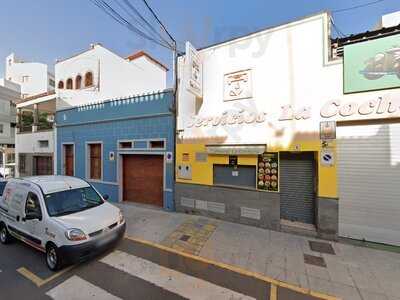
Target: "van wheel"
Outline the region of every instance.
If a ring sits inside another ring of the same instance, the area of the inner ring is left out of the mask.
[[[0,242],[3,244],[8,244],[11,240],[11,235],[10,235],[6,226],[3,222],[1,225],[0,223]]]
[[[46,261],[47,265],[50,270],[55,271],[59,270],[61,267],[61,260],[59,254],[58,248],[53,244],[49,244],[46,248]]]

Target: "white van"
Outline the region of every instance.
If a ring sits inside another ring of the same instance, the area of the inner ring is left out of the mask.
[[[124,236],[126,224],[120,209],[107,202],[108,196],[102,196],[87,182],[78,178],[63,176],[39,176],[20,179],[11,179],[5,185],[0,202],[0,242],[5,245],[14,237],[45,253],[47,266],[52,270],[56,270],[67,264],[78,262],[98,253],[113,245]]]

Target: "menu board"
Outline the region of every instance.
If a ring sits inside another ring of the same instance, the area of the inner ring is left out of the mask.
[[[258,156],[257,179],[257,188],[261,190],[274,191],[278,191],[279,187],[279,162],[278,153],[270,152],[266,152]]]

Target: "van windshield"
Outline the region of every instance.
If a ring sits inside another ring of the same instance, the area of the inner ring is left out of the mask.
[[[97,192],[91,187],[85,187],[83,188],[73,189],[49,194],[45,195],[45,203],[47,210],[48,214],[53,217],[61,216],[70,214],[78,212],[98,206],[104,203],[104,202]]]

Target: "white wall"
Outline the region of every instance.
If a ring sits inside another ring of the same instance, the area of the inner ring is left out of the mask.
[[[15,144],[15,128],[11,128],[11,123],[16,123],[16,111],[15,106],[12,102],[18,100],[20,94],[17,92],[4,86],[0,85],[0,123],[3,127],[3,133],[0,132],[0,144]]]
[[[46,92],[53,89],[49,84],[49,78],[54,77],[49,71],[47,65],[45,64],[33,62],[24,62],[16,57],[13,53],[6,58],[5,63],[5,79],[9,80],[15,83],[20,84],[21,88],[21,94],[26,96],[30,96]],[[25,79],[22,78],[25,76]]]
[[[54,134],[52,129],[48,131],[43,131],[32,133],[21,133],[16,135],[16,143],[18,146],[16,149],[16,153],[30,153],[54,153]],[[49,146],[42,148],[38,145],[40,140],[49,140]]]
[[[95,45],[92,49],[55,64],[56,89],[58,97],[57,110],[100,100],[104,100],[114,98],[162,90],[166,88],[166,71],[153,62],[144,58],[135,60],[130,62],[108,50],[100,45]],[[71,77],[74,81],[74,89],[75,87],[75,78],[79,74],[83,77],[82,86],[84,82],[84,74],[90,70],[94,76],[94,86],[90,88],[83,88],[79,90],[74,90],[58,89],[57,87],[60,80],[64,81],[64,88],[66,85],[66,80]]]
[[[18,93],[19,95],[21,92],[21,88],[20,84],[15,83],[4,78],[0,78],[0,86],[2,86]],[[19,99],[19,96],[18,97]]]
[[[19,154],[22,153],[40,154],[41,153],[55,153],[54,140],[54,130],[46,131],[31,133],[24,133],[16,134],[15,141],[16,146],[15,149],[15,176],[18,177],[20,176],[19,171]],[[43,148],[39,146],[39,140],[49,140],[49,146]],[[26,163],[30,165],[33,163],[31,161]]]
[[[382,16],[382,27],[389,27],[396,26],[400,24],[400,11],[396,11],[398,12],[395,12],[388,14]]]
[[[338,98],[344,103],[354,102],[360,104],[367,100],[377,99],[378,96],[387,97],[398,97],[400,92],[395,90],[343,95],[342,82],[342,60],[330,62],[328,58],[329,19],[327,14],[321,14],[229,42],[205,49],[199,52],[203,60],[203,104],[196,116],[195,96],[186,90],[184,86],[183,67],[184,57],[180,57],[180,65],[179,69],[181,81],[178,100],[178,130],[183,130],[181,137],[186,139],[201,138],[214,138],[226,144],[250,144],[287,145],[297,140],[319,139],[319,123],[326,120],[369,118],[377,117],[375,113],[363,116],[357,114],[344,118],[338,115],[331,118],[322,118],[320,112],[325,103]],[[251,69],[253,81],[252,83],[253,97],[249,99],[236,100],[227,102],[223,101],[224,89],[224,74],[247,69]],[[264,122],[249,124],[222,125],[214,126],[206,122],[202,122],[190,127],[193,115],[198,120],[222,115],[226,111],[237,112],[241,109],[266,114]],[[282,115],[282,108],[286,104],[295,109],[309,108],[310,118],[296,120],[279,120]],[[395,116],[395,114],[382,114],[378,117]],[[396,115],[400,117],[400,108]]]

